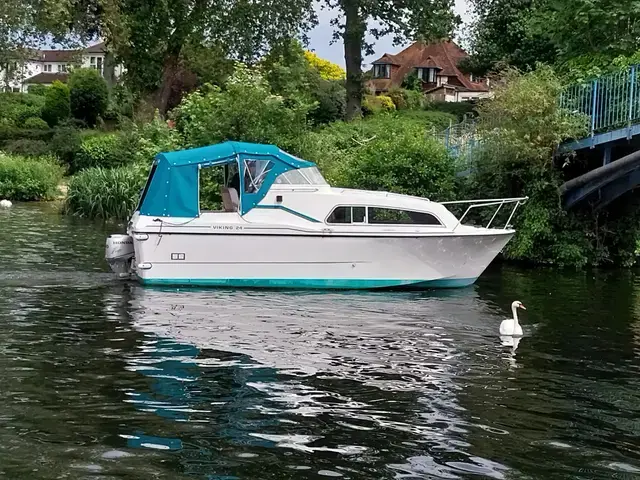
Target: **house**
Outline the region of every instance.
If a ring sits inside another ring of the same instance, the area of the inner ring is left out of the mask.
[[[112,63],[111,58],[103,42],[81,50],[34,50],[23,62],[16,62],[12,65],[10,71],[8,68],[0,69],[0,90],[7,90],[19,92],[27,92],[29,87],[35,85],[43,85],[48,86],[57,80],[65,83],[68,79],[69,71],[76,67],[97,69],[109,81],[113,81],[122,74],[122,66],[118,65],[109,68],[108,63]]]
[[[380,58],[373,62],[372,74],[373,78],[367,82],[368,88],[377,94],[381,94],[394,87],[400,87],[408,74],[415,73],[421,82],[422,90],[427,97],[435,101],[457,102],[474,100],[490,96],[488,82],[484,79],[477,79],[471,74],[465,74],[458,67],[459,63],[469,55],[455,43],[449,40],[439,42],[427,44],[422,42],[416,42],[397,54],[393,55],[386,53]]]

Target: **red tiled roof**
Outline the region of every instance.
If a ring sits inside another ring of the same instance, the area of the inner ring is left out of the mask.
[[[69,74],[67,73],[43,72],[29,78],[24,81],[25,84],[50,84],[57,80],[66,83],[68,79]]]
[[[484,83],[473,82],[457,68],[462,59],[466,58],[468,54],[452,41],[448,40],[429,44],[421,42],[414,43],[396,55],[385,54],[381,59],[392,58],[398,67],[392,70],[391,79],[374,79],[370,81],[377,90],[385,91],[394,86],[400,86],[405,76],[417,67],[440,68],[438,75],[450,77],[449,83],[457,84],[471,91],[489,91]]]
[[[106,53],[107,51],[105,44],[105,42],[100,42],[100,43],[90,46],[87,49],[83,50],[87,53]]]
[[[393,55],[385,53],[382,57],[375,61],[371,63],[374,64],[383,64],[400,65],[399,61],[398,60],[395,55]]]

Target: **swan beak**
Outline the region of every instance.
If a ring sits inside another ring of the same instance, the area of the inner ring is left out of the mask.
[[[520,307],[521,309],[526,310],[526,307],[525,306],[521,304]]]

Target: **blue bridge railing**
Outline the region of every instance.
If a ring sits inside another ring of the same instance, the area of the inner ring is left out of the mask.
[[[589,136],[608,131],[627,127],[629,128],[634,124],[640,122],[640,66],[634,65],[622,71],[605,75],[593,80],[568,86],[562,92],[559,101],[560,107],[572,112],[584,114],[589,117]]]
[[[476,128],[476,122],[470,118],[466,118],[461,122],[456,124],[452,124],[443,131],[439,132],[434,132],[433,136],[444,144],[444,145],[456,162],[456,167],[459,172],[466,173],[471,167],[472,155],[474,150],[479,144]]]

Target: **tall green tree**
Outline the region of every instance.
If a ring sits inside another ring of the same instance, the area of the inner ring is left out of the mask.
[[[227,71],[226,57],[251,62],[260,57],[273,45],[298,35],[301,29],[313,27],[315,16],[310,0],[257,0],[249,2],[245,0],[174,0],[168,1],[136,0],[43,0],[50,10],[48,17],[59,19],[50,23],[65,27],[57,30],[60,35],[74,34],[84,39],[101,34],[126,69],[126,81],[137,93],[149,95],[156,107],[165,112],[175,101],[176,93],[193,86],[197,81],[196,68],[212,70],[202,56],[219,59]]]
[[[25,73],[20,67],[32,53],[32,49],[37,46],[42,37],[41,32],[37,27],[38,23],[37,19],[39,11],[31,0],[1,0],[0,5],[0,90],[8,89],[10,84],[14,81],[24,80]]]
[[[526,71],[534,68],[537,62],[551,63],[555,61],[557,53],[555,46],[548,37],[539,27],[540,10],[545,11],[546,1],[530,0],[470,0],[476,18],[471,26],[470,39],[472,55],[463,62],[462,69],[477,75],[484,75],[488,72],[499,69],[507,65]]]
[[[373,54],[373,45],[365,40],[367,33],[377,40],[383,35],[393,35],[394,43],[399,44],[407,40],[430,40],[448,37],[461,19],[452,11],[454,0],[323,0],[328,7],[338,9],[341,14],[331,21],[335,28],[334,39],[343,39],[345,52],[347,103],[346,115],[349,120],[360,116],[363,93],[363,83],[362,60],[363,52]]]
[[[539,4],[536,10],[535,32],[546,37],[554,44],[562,59],[588,54],[594,55],[603,54],[613,58],[620,55],[630,55],[638,50],[640,34],[640,0],[536,0]]]

